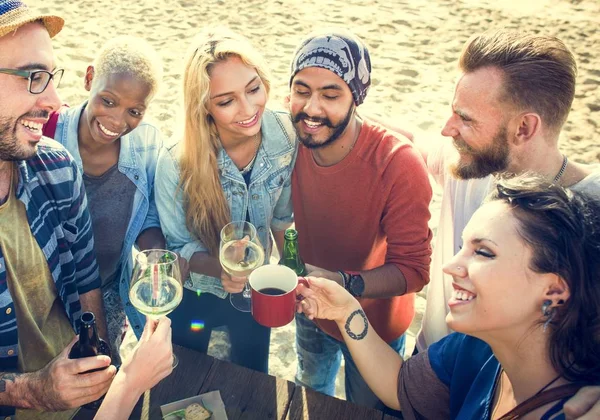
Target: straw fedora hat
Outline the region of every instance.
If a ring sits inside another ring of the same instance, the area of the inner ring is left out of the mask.
[[[0,0],[0,38],[16,30],[24,24],[36,21],[41,21],[44,25],[49,33],[50,37],[54,37],[62,28],[64,23],[63,19],[57,16],[41,14],[30,9],[22,1],[16,0]]]

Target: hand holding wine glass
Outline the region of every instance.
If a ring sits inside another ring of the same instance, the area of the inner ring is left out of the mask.
[[[256,229],[251,223],[244,221],[236,221],[228,224],[221,230],[220,253],[219,257],[223,270],[231,276],[231,283],[230,287],[235,287],[235,283],[239,283],[242,278],[245,284],[242,293],[230,294],[230,300],[233,306],[237,309],[244,312],[250,312],[250,290],[247,282],[247,278],[253,271],[264,263],[264,251],[258,237]]]
[[[249,278],[244,277],[238,277],[232,276],[223,269],[222,269],[220,278],[224,290],[229,293],[239,293],[243,292],[245,285]]]
[[[129,297],[132,304],[138,311],[153,319],[158,319],[165,316],[174,310],[182,300],[183,294],[183,288],[177,253],[171,251],[156,249],[150,249],[139,252],[136,257],[130,288]],[[177,366],[177,359],[174,355],[173,367]]]

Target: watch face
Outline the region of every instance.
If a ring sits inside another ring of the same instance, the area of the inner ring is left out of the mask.
[[[364,281],[361,275],[352,275],[350,278],[349,282],[349,286],[348,288],[350,292],[353,296],[358,297],[362,296],[362,295],[364,291]]]

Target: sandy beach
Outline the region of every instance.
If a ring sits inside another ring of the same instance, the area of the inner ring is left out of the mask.
[[[407,128],[426,136],[437,136],[449,114],[456,72],[456,61],[462,45],[472,34],[492,28],[504,27],[558,36],[573,50],[579,67],[578,82],[573,109],[562,133],[560,148],[573,160],[592,163],[600,161],[600,35],[600,3],[596,0],[538,0],[531,2],[493,0],[373,0],[368,2],[353,0],[249,0],[244,2],[229,0],[142,0],[135,2],[108,0],[65,0],[50,3],[40,0],[25,0],[29,5],[47,13],[58,14],[66,20],[65,28],[55,39],[54,44],[58,65],[66,69],[59,91],[65,103],[76,104],[87,98],[83,85],[83,75],[102,43],[115,36],[127,34],[145,38],[158,50],[164,61],[164,84],[149,109],[148,119],[157,125],[168,138],[177,128],[182,61],[191,38],[206,25],[217,24],[226,25],[246,36],[264,53],[272,74],[271,108],[280,108],[288,89],[289,63],[296,45],[311,30],[324,26],[341,26],[356,32],[370,47],[373,83],[362,110],[390,117]],[[295,373],[294,324],[272,331],[270,374],[292,380]],[[227,344],[222,333],[211,347],[211,354],[226,358]],[[409,334],[414,337],[424,306],[424,293],[420,293],[417,304],[418,312]],[[436,227],[440,193],[438,188],[432,207],[432,229]],[[411,353],[414,342],[411,338],[407,351]],[[343,397],[343,385],[337,394]]]

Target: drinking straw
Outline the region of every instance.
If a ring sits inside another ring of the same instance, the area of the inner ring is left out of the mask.
[[[152,305],[153,310],[155,310],[157,305],[158,305],[158,284],[159,278],[158,271],[159,267],[158,264],[154,264],[153,266],[152,281],[152,302],[151,307]]]

